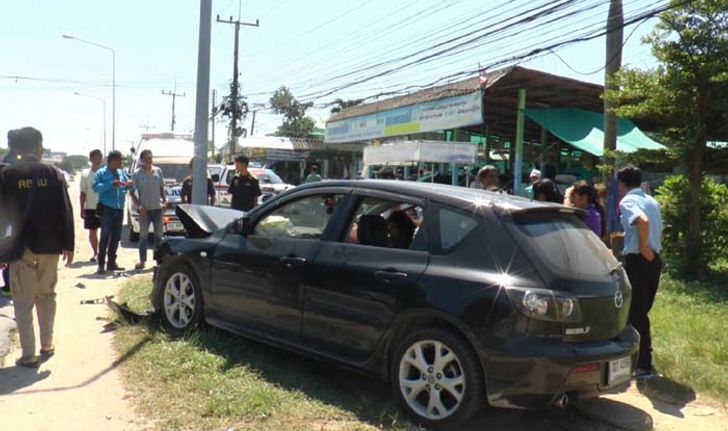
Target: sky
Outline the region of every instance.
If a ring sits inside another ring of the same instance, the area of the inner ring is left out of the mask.
[[[330,114],[325,105],[338,97],[345,99],[369,97],[382,91],[431,82],[456,72],[474,70],[526,51],[549,40],[565,40],[607,19],[607,0],[581,0],[579,13],[552,23],[537,21],[517,27],[512,23],[526,15],[529,8],[558,1],[534,0],[360,0],[352,3],[333,0],[213,0],[213,10],[210,88],[224,95],[232,78],[234,26],[215,22],[217,16],[261,23],[259,27],[240,27],[240,76],[243,92],[256,113],[255,136],[274,132],[282,120],[265,106],[273,91],[286,84],[296,97],[316,104],[309,113],[321,126]],[[42,131],[46,148],[71,154],[87,154],[92,148],[102,148],[105,104],[108,150],[112,145],[112,57],[109,51],[60,36],[66,34],[114,48],[116,58],[116,148],[126,152],[146,132],[170,130],[172,98],[161,93],[175,90],[186,95],[176,98],[176,133],[192,133],[194,122],[200,1],[192,0],[3,0],[0,10],[0,147],[5,147],[7,130],[30,125]],[[518,65],[589,82],[603,83],[604,36],[591,41],[576,43],[533,58],[520,60]],[[634,30],[624,46],[623,64],[643,69],[655,66],[649,51],[639,40],[654,27],[654,19],[625,28],[625,38]],[[444,44],[446,54],[402,69],[420,49],[425,56],[434,45],[472,31],[491,32],[462,52]],[[625,16],[665,3],[655,0],[624,0]],[[217,145],[223,143],[227,125],[220,121],[215,127]],[[399,67],[397,71],[372,80],[372,75]],[[496,31],[514,25],[508,37]],[[250,130],[251,114],[243,123]]]

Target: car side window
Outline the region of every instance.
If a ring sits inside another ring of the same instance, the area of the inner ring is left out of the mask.
[[[232,181],[232,178],[235,176],[236,172],[234,169],[229,169],[231,170],[228,170],[225,180],[225,183],[229,185]]]
[[[344,195],[326,194],[310,196],[285,204],[264,216],[255,226],[253,235],[275,238],[316,239],[321,238],[337,207],[341,202]]]
[[[377,247],[417,250],[427,250],[426,241],[422,227],[424,222],[424,210],[422,206],[399,201],[376,198],[363,198],[359,204],[344,237],[344,243],[358,244]]]
[[[473,216],[447,209],[441,208],[439,211],[439,233],[441,249],[445,251],[452,249],[463,239],[477,227],[478,221]]]

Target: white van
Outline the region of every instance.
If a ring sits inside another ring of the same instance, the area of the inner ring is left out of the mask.
[[[153,153],[153,164],[161,169],[163,173],[168,204],[167,209],[163,215],[164,231],[165,235],[179,235],[184,234],[184,227],[175,214],[175,208],[181,201],[181,186],[184,179],[190,174],[189,163],[194,155],[194,142],[190,135],[177,135],[170,133],[163,133],[159,134],[143,134],[141,140],[137,146],[132,149],[132,160],[128,169],[130,176],[139,166],[139,156],[141,152],[148,149]],[[130,198],[126,204],[127,222],[129,229],[129,238],[133,243],[139,239],[139,215]],[[149,233],[153,232],[153,226],[150,226]]]

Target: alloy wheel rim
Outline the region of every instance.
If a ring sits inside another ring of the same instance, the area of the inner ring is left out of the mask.
[[[409,407],[420,416],[429,420],[441,420],[453,414],[461,404],[465,394],[465,375],[460,360],[452,349],[440,341],[432,340],[421,340],[410,346],[400,360],[399,369],[399,385],[402,396]]]
[[[183,273],[174,273],[168,280],[165,286],[164,295],[164,309],[167,320],[174,328],[183,329],[189,325],[192,320],[195,308],[196,298],[193,284],[189,277]]]

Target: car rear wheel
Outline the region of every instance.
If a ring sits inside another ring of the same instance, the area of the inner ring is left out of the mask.
[[[401,342],[393,359],[391,379],[395,395],[404,408],[419,424],[436,429],[452,429],[471,417],[478,409],[484,407],[484,385],[479,361],[467,341],[450,331],[443,329],[434,328],[418,330]]]
[[[161,289],[159,289],[159,296],[157,303],[161,305],[164,324],[168,331],[176,335],[180,335],[195,328],[200,324],[202,313],[201,292],[197,278],[192,270],[185,265],[173,265],[166,273]]]

